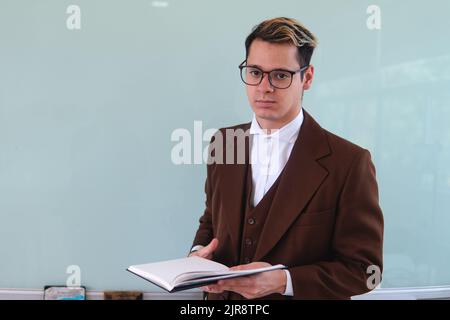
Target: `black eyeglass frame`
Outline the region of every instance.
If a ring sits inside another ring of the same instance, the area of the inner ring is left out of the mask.
[[[255,66],[250,66],[244,65],[247,61],[248,60],[244,60],[238,67],[240,71],[241,80],[247,85],[253,86],[257,86],[261,83],[263,79],[265,74],[268,74],[268,77],[270,85],[275,88],[280,89],[286,89],[290,87],[292,83],[293,79],[293,76],[297,73],[302,72],[307,69],[310,65],[306,65],[295,71],[283,69],[276,69],[268,71],[264,71],[260,68]],[[272,78],[270,74],[270,73],[275,71],[279,71],[286,72],[290,74],[291,74],[290,80],[291,80],[288,86],[284,87],[279,87],[273,84],[272,82]],[[243,72],[242,72],[245,67],[249,67],[254,68],[258,70],[262,73],[262,75],[259,82],[255,84],[251,84],[246,82],[243,75]],[[302,74],[301,77],[302,79]]]

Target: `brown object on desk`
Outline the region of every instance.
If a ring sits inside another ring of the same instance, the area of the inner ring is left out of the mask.
[[[143,294],[142,292],[134,291],[105,291],[104,294],[104,299],[107,300],[142,300],[143,298]]]

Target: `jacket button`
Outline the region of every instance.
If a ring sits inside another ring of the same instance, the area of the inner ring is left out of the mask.
[[[245,244],[248,246],[252,245],[252,240],[250,238],[246,238],[245,240]]]
[[[249,218],[248,221],[249,224],[251,225],[255,224],[255,220],[253,218]]]

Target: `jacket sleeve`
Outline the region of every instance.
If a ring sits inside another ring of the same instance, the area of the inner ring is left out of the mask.
[[[331,248],[334,258],[330,261],[324,261],[308,265],[289,268],[291,273],[294,295],[294,299],[348,299],[352,296],[368,292],[377,285],[373,270],[379,270],[377,279],[381,279],[382,263],[383,232],[384,224],[383,217],[379,202],[375,168],[368,150],[364,150],[356,156],[346,178],[339,198],[339,202],[337,207],[334,234],[332,238]]]
[[[207,168],[207,175],[205,183],[205,209],[202,216],[199,219],[199,226],[194,239],[191,249],[196,245],[200,245],[207,246],[213,238],[212,211],[211,207],[212,191],[212,173],[212,168],[215,164],[213,162],[211,158],[215,156],[215,154],[212,150],[212,145],[216,138],[217,132],[211,139],[209,146],[209,154]]]
[[[209,185],[209,177],[206,178],[205,187],[206,200],[205,203],[205,209],[203,214],[199,220],[199,226],[197,231],[191,248],[197,245],[207,246],[212,239],[213,239],[212,218],[210,203],[211,195],[210,196],[211,191]]]

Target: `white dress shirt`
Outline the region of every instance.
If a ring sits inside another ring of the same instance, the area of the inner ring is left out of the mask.
[[[254,115],[251,123],[250,132],[251,137],[250,154],[250,159],[252,171],[252,192],[251,201],[253,206],[256,206],[274,183],[284,168],[289,158],[295,142],[298,136],[304,117],[302,107],[299,114],[290,122],[277,130],[272,130],[268,135],[266,130],[261,128]],[[286,289],[283,295],[293,296],[293,289],[291,276],[289,270],[284,270],[287,276]],[[204,246],[199,245],[192,247],[192,252],[200,249]]]
[[[252,205],[256,206],[274,183],[284,168],[288,160],[295,142],[298,136],[303,119],[303,112],[301,108],[299,114],[290,122],[278,130],[271,130],[271,134],[267,134],[267,131],[261,128],[254,115],[250,129],[250,134],[252,138],[250,155],[250,159],[252,167],[252,181],[253,185],[252,196]]]

